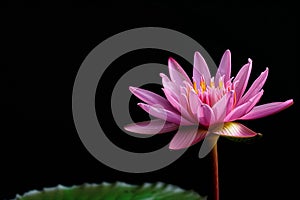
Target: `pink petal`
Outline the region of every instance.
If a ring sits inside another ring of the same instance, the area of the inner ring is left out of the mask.
[[[237,137],[242,138],[253,137],[257,135],[258,134],[245,126],[239,123],[233,122],[227,122],[229,123],[225,123],[222,129],[216,132],[215,133],[222,136]]]
[[[230,50],[226,50],[222,57],[219,67],[216,74],[215,84],[217,85],[219,84],[219,80],[224,74],[224,83],[226,83],[229,79],[230,81],[231,71],[231,54]]]
[[[147,104],[142,103],[138,103],[138,104],[140,107],[151,115],[158,118],[174,123],[180,125],[192,125],[195,124],[191,122],[181,116],[177,113],[163,108],[161,107],[151,106]]]
[[[293,100],[291,99],[284,102],[276,102],[265,104],[258,106],[254,107],[251,111],[239,119],[244,120],[255,119],[264,117],[270,115],[274,114],[287,108],[293,104]]]
[[[225,117],[224,121],[227,122],[236,120],[241,117],[243,116],[251,110],[258,102],[262,96],[264,91],[262,90],[258,93],[247,102],[235,108]]]
[[[180,128],[173,138],[170,143],[169,148],[173,150],[177,150],[187,148],[196,143],[204,139],[206,135],[207,131],[207,130],[198,129],[198,127],[194,126],[192,127],[188,127]]]
[[[234,98],[234,92],[232,89],[232,94],[229,99],[227,105],[226,111],[226,115],[228,115],[228,112],[229,114],[232,110],[234,105],[235,98],[234,100],[235,96]]]
[[[180,107],[181,107],[179,102],[178,97],[180,94],[180,89],[178,85],[177,85],[168,78],[165,74],[161,73],[160,75],[162,78],[162,83],[164,87],[162,90],[163,90],[167,99],[172,106],[179,111],[180,111]]]
[[[200,82],[201,75],[202,76],[203,76],[206,83],[210,83],[211,79],[211,75],[208,67],[206,62],[202,56],[199,52],[196,52],[194,55],[194,60],[193,75],[194,79],[198,82]]]
[[[180,88],[171,81],[163,74],[161,74],[161,76],[163,79],[163,84],[164,86],[163,90],[168,100],[172,105],[183,117],[192,122],[198,123],[197,122],[197,120],[193,118],[193,116],[188,111],[188,101],[186,97],[187,96],[182,94],[187,93],[181,88]],[[184,83],[188,84],[189,83],[183,82]]]
[[[175,108],[176,108],[176,110],[180,111],[180,105],[178,101],[176,96],[173,95],[171,91],[165,88],[162,89],[170,104]]]
[[[192,91],[189,94],[189,107],[194,117],[197,119],[198,108],[200,107],[202,103],[200,99],[197,94]]]
[[[146,103],[150,105],[160,105],[165,108],[171,110],[173,109],[168,100],[150,91],[135,87],[129,87],[129,89],[136,97],[140,99]]]
[[[214,104],[212,108],[215,118],[216,121],[214,122],[223,122],[224,119],[226,115],[227,109],[227,108],[233,106],[229,104],[233,102],[232,100],[234,92],[232,91],[231,91],[227,93],[215,104]]]
[[[169,90],[171,94],[175,97],[179,95],[180,93],[180,85],[182,84],[176,84],[169,79],[168,76],[164,75],[166,74],[160,73],[160,75],[162,78],[162,83],[165,89]]]
[[[168,62],[169,72],[170,76],[172,81],[178,84],[181,84],[184,80],[188,82],[188,83],[192,85],[191,81],[187,74],[186,73],[182,68],[173,58],[169,58]]]
[[[240,100],[238,103],[238,105],[242,105],[241,104],[246,102],[260,91],[265,83],[267,79],[269,69],[267,67],[266,70],[263,72],[261,74],[253,83],[249,89],[245,94]]]
[[[214,123],[215,119],[215,117],[213,111],[210,106],[209,106],[206,104],[202,104],[198,109],[198,115],[199,123],[205,127],[209,127],[210,125]]]
[[[179,111],[182,115],[183,117],[192,122],[197,124],[198,122],[197,117],[194,116],[190,109],[190,105],[188,97],[190,95],[186,93],[188,93],[187,88],[182,87],[181,89],[181,93],[178,97],[180,107]]]
[[[247,86],[248,82],[252,67],[252,62],[250,58],[249,61],[249,62],[241,68],[233,82],[237,82],[237,83],[234,90],[235,90],[236,94],[236,97],[237,103],[243,94]]]
[[[155,120],[146,121],[135,123],[129,124],[125,126],[124,127],[125,130],[136,133],[145,134],[153,134],[170,132],[174,130],[178,129],[178,125],[159,119],[153,119]]]

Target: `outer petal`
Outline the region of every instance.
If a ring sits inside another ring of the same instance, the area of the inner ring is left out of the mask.
[[[169,58],[168,65],[169,69],[169,73],[172,81],[178,84],[180,84],[184,81],[186,81],[190,84],[192,85],[191,81],[187,74],[186,73],[182,68],[173,58]]]
[[[177,125],[173,123],[169,122],[159,119],[153,119],[155,120],[146,121],[135,123],[129,124],[125,126],[124,127],[125,130],[136,133],[145,134],[151,134],[164,133],[172,131],[178,129],[178,125]]]
[[[162,78],[162,83],[164,87],[164,89],[168,90],[173,97],[175,97],[179,95],[180,95],[180,85],[176,84],[169,79],[168,76],[164,75],[166,74],[160,73],[160,75]]]
[[[262,90],[258,93],[247,102],[235,108],[225,117],[224,121],[226,122],[233,121],[243,116],[251,110],[258,102],[262,96],[264,91]]]
[[[236,94],[236,97],[237,103],[243,94],[247,86],[248,82],[252,67],[252,62],[250,58],[249,61],[249,62],[241,68],[233,82],[237,82],[237,83],[234,90],[235,90]]]
[[[222,77],[224,74],[224,83],[226,83],[229,79],[230,81],[231,71],[231,54],[230,50],[226,50],[222,57],[219,67],[217,71],[215,80],[215,84],[218,85],[219,83],[218,84],[220,77]]]
[[[205,80],[206,83],[210,83],[211,79],[211,75],[208,67],[206,62],[202,56],[199,52],[196,52],[194,55],[194,60],[193,75],[194,79],[198,82],[200,82],[201,75],[202,76],[203,76]]]
[[[153,116],[179,125],[191,125],[195,124],[191,122],[186,119],[179,114],[175,112],[165,109],[161,107],[151,106],[147,104],[141,103],[137,104],[144,110]]]
[[[137,97],[146,103],[150,105],[160,105],[165,108],[171,110],[173,109],[168,100],[150,91],[135,87],[129,87],[129,90]]]
[[[162,77],[162,81],[164,88],[161,90],[163,90],[166,97],[169,102],[176,110],[180,112],[182,108],[181,108],[182,106],[180,105],[178,97],[181,95],[180,91],[180,87],[170,80],[165,74],[161,73],[160,76]]]
[[[253,83],[249,89],[245,94],[240,100],[238,103],[238,105],[242,105],[241,104],[246,102],[259,92],[261,90],[267,79],[269,69],[267,67],[266,70],[263,72],[261,74]]]
[[[180,128],[173,138],[170,143],[169,148],[173,150],[177,150],[187,148],[196,143],[204,139],[207,133],[207,130],[199,129],[197,127],[193,126],[194,127],[188,127]]]
[[[171,105],[175,108],[176,108],[177,111],[180,111],[180,107],[177,97],[173,95],[171,91],[165,88],[162,89],[164,93]]]
[[[291,99],[284,102],[276,102],[265,104],[258,106],[254,107],[251,111],[239,119],[244,120],[255,119],[260,118],[277,113],[278,112],[285,109],[293,104],[293,100]]]
[[[222,136],[238,137],[241,138],[253,137],[257,135],[258,134],[245,126],[239,123],[233,122],[227,122],[229,123],[225,123],[222,129],[216,132],[215,133]]]

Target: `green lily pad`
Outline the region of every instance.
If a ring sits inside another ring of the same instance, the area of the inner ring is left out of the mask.
[[[162,183],[161,182],[153,184],[146,183],[140,186],[136,185],[131,185],[124,183],[118,182],[113,184],[106,183],[98,184],[86,184],[78,186],[67,187],[59,185],[59,186],[52,188],[46,188],[41,191],[34,190],[26,193],[22,196],[18,195],[16,196],[15,200],[179,200],[183,199],[186,200],[205,200],[206,198],[202,197],[196,193],[192,191],[186,191],[176,186]]]

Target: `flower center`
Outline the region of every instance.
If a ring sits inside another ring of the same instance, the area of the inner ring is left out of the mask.
[[[226,83],[224,83],[224,78],[223,76],[219,78],[218,82],[215,81],[213,76],[211,79],[209,84],[207,84],[203,76],[202,76],[199,83],[197,83],[194,79],[193,83],[193,87],[194,91],[198,96],[203,103],[207,104],[212,107],[215,103],[219,100],[228,92],[233,90],[234,88],[234,84],[232,84],[231,80]],[[236,101],[236,95],[234,91],[234,101],[233,105],[235,105]]]

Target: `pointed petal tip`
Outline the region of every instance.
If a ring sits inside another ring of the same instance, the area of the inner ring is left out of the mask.
[[[201,56],[200,52],[196,51],[194,54],[194,56],[198,55],[196,56]]]
[[[263,76],[268,76],[269,70],[269,68],[267,66],[266,69],[262,72],[260,73],[262,74],[266,74]]]
[[[171,142],[169,145],[169,149],[172,150],[178,150],[175,145],[174,146]]]
[[[268,116],[279,112],[286,109],[292,105],[293,105],[293,99],[289,99],[289,100],[282,102],[274,102],[256,106],[248,113],[239,119],[243,120],[247,120],[256,119]]]
[[[148,105],[143,103],[139,102],[141,103],[137,103],[138,106],[142,107]]]
[[[178,63],[174,58],[170,57],[168,59],[168,67],[170,68],[174,68],[172,69],[178,70],[178,67],[176,66],[180,65]]]
[[[159,75],[162,79],[163,78],[167,76],[163,73],[159,73]]]
[[[290,99],[286,101],[287,105],[289,105],[290,106],[294,104],[294,103],[293,99]]]
[[[284,108],[285,109],[289,107],[294,104],[294,103],[293,99],[288,99],[290,100],[286,100],[286,101],[282,103],[285,105]]]
[[[251,64],[253,63],[251,62],[253,62],[251,58],[248,58],[248,63]]]
[[[174,58],[170,57],[168,59],[168,63],[176,63],[177,65],[177,62]]]
[[[123,125],[123,129],[127,131],[130,131],[130,125],[128,124],[124,126]]]
[[[133,93],[139,88],[133,86],[129,86],[129,90]]]
[[[174,60],[174,58],[170,56],[169,58],[168,56],[168,60],[171,60],[169,61]]]
[[[201,59],[205,60],[200,52],[196,51],[194,54],[194,59],[199,58],[203,58]]]
[[[193,145],[193,142],[191,141],[187,144],[182,145],[182,144],[179,143],[179,144],[176,142],[172,140],[169,144],[169,149],[172,150],[181,150],[186,149]]]
[[[224,53],[224,55],[231,57],[231,52],[228,48]]]

